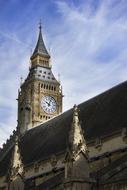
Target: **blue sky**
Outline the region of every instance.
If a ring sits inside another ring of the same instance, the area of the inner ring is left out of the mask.
[[[48,49],[50,49],[51,59],[55,76],[61,75],[61,81],[65,97],[64,98],[64,110],[68,109],[74,105],[82,102],[126,80],[127,78],[127,4],[126,0],[44,0],[27,0],[7,0],[9,1],[0,0],[0,79],[1,83],[0,88],[0,146],[8,138],[12,131],[16,127],[17,113],[17,101],[16,101],[21,75],[24,79],[27,75],[29,66],[29,60],[31,53],[35,46],[38,34],[38,24],[40,19],[42,20],[44,40]]]

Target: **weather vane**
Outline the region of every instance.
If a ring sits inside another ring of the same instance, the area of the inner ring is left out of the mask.
[[[42,28],[42,22],[40,18],[39,27],[40,31]]]

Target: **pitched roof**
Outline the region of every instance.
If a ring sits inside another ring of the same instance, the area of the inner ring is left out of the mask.
[[[25,182],[25,190],[31,189],[31,188],[35,186],[35,180],[36,178],[40,179],[39,178],[41,179],[44,176],[49,176],[51,177],[49,177],[42,182],[41,183],[41,180],[39,184],[36,184],[37,189],[45,190],[46,189],[56,188],[56,187],[61,185],[64,180],[64,168],[60,168],[62,169],[55,169],[51,171],[41,175],[32,176],[32,177],[26,179]],[[50,176],[53,174],[55,174],[52,177]]]
[[[127,81],[123,83],[83,103],[79,105],[80,112],[79,113],[79,117],[82,127],[85,132],[85,138],[87,142],[94,140],[99,137],[103,137],[118,132],[116,131],[121,131],[122,128],[127,126]],[[70,128],[72,121],[72,117],[73,113],[72,109],[60,115],[26,132],[22,138],[20,144],[21,152],[24,164],[29,164],[35,161],[42,160],[48,158],[54,154],[58,154],[65,151],[67,147]]]
[[[98,171],[96,175],[100,182],[100,184],[110,183],[113,182],[127,180],[127,154],[125,154],[125,155],[121,157],[115,161],[111,163],[110,164],[99,171]]]
[[[127,81],[95,97],[79,105],[80,113],[79,111],[79,116],[82,128],[85,132],[85,138],[88,142],[97,138],[106,136],[121,130],[123,127],[127,126]],[[44,123],[39,126],[28,131],[23,137],[21,141],[21,147],[25,164],[27,164],[38,160],[47,158],[53,154],[57,154],[66,150],[68,142],[69,132],[72,121],[72,116],[73,114],[72,109]]]
[[[50,56],[48,52],[44,43],[41,30],[41,25],[39,28],[39,34],[37,43],[34,51],[31,57],[32,58],[38,54],[44,56],[51,58],[50,57]]]
[[[42,190],[49,189],[57,187],[63,183],[64,177],[64,172],[62,172],[58,174],[44,182],[37,187]]]
[[[4,176],[8,171],[9,173],[9,169],[11,164],[11,159],[14,148],[12,147],[8,152],[1,162],[0,163],[0,176]]]

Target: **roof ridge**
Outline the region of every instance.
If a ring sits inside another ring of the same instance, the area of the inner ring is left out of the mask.
[[[119,83],[112,87],[107,89],[100,93],[96,95],[95,96],[90,98],[83,102],[78,105],[79,106],[85,103],[97,98],[106,93],[110,92],[120,86],[126,83],[127,83],[127,79],[126,81],[124,81],[120,83]]]

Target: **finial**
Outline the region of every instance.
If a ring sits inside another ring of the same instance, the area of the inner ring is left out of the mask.
[[[23,77],[21,75],[20,80],[20,88],[22,86],[23,82]]]
[[[39,27],[40,32],[42,28],[42,22],[40,18]]]
[[[78,110],[79,112],[78,106],[75,104],[73,108],[74,117],[76,115],[77,117],[78,113]]]
[[[18,139],[19,141],[18,136],[19,135],[16,135],[15,138],[15,144],[18,144]]]
[[[60,83],[61,82],[60,77],[60,73],[58,73],[58,82]]]
[[[51,54],[51,48],[49,46],[48,51],[49,49],[49,54]]]

